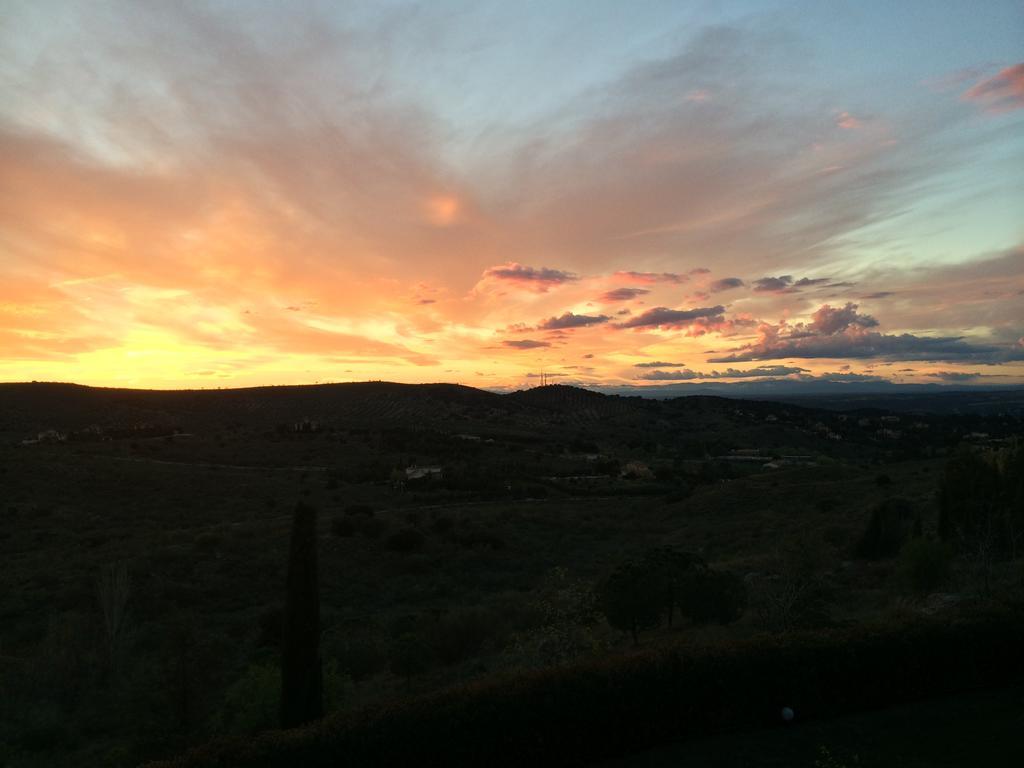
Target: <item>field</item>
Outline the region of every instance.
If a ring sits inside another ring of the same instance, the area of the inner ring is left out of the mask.
[[[629,652],[632,639],[593,611],[592,589],[621,563],[665,545],[697,554],[714,568],[741,576],[751,595],[742,618],[726,626],[678,622],[641,632],[641,646],[706,646],[797,626],[841,627],[958,610],[1019,591],[1020,561],[995,563],[990,588],[982,590],[974,563],[957,559],[942,586],[922,593],[911,585],[901,558],[863,559],[854,555],[874,509],[895,497],[910,505],[926,537],[938,530],[937,486],[950,453],[966,440],[1004,441],[1021,431],[1017,415],[888,417],[879,412],[827,413],[786,405],[699,398],[654,403],[553,387],[505,396],[458,388],[287,388],[217,393],[138,393],[22,385],[0,392],[0,558],[0,765],[126,765],[174,754],[215,734],[253,732],[276,724],[281,621],[292,511],[299,500],[317,508],[322,641],[328,709],[346,711],[504,673]],[[104,573],[126,579],[123,631],[111,637]],[[779,584],[804,584],[806,604],[790,615],[773,608]],[[415,479],[406,469],[440,467],[442,477]]]

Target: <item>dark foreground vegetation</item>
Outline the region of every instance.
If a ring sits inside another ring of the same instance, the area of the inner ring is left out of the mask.
[[[51,385],[0,386],[0,766],[129,765],[182,755],[182,765],[443,764],[599,761],[672,740],[781,724],[781,707],[793,708],[797,723],[1019,681],[1024,589],[1024,457],[1021,415],[1013,409],[972,413],[840,411],[702,397],[650,402],[552,386],[506,395],[448,386],[369,384],[195,392],[143,392]]]
[[[372,766],[580,765],[673,740],[697,737],[725,729],[749,729],[779,723],[781,707],[788,706],[810,720],[889,706],[924,697],[1024,681],[1024,612],[1014,610],[960,619],[954,623],[932,621],[894,628],[867,626],[855,631],[822,632],[728,644],[696,654],[661,650],[522,676],[502,678],[351,715],[336,716],[305,728],[269,733],[252,740],[236,740],[208,745],[172,762],[156,764],[152,768],[211,768],[215,766],[331,766],[343,763]]]

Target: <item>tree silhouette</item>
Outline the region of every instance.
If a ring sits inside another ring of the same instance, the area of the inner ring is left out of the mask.
[[[628,562],[617,567],[599,586],[598,594],[600,606],[610,625],[618,629],[631,632],[634,644],[638,644],[638,630],[658,626],[663,605],[663,596],[654,569],[642,563]]]
[[[940,482],[938,497],[940,510],[939,527],[940,537],[968,555],[990,561],[997,558],[1017,556],[1019,543],[1024,533],[1024,481],[1020,478],[1024,471],[1024,448],[1018,443],[1000,451],[982,453],[968,449],[962,450],[947,463]]]
[[[300,501],[295,510],[291,535],[283,639],[281,705],[281,724],[283,728],[295,727],[320,718],[323,714],[323,689],[322,668],[319,648],[320,630],[316,543],[316,509]]]
[[[896,556],[904,545],[915,533],[920,534],[920,521],[916,515],[912,504],[906,499],[899,497],[893,497],[885,500],[872,509],[868,524],[857,546],[857,556],[870,560],[877,560]]]
[[[747,604],[747,592],[744,582],[738,575],[724,571],[719,571],[703,566],[698,566],[689,571],[683,583],[679,600],[680,612],[689,618],[696,624],[705,624],[713,621],[723,625],[729,624],[737,620],[743,613]]]
[[[699,556],[669,547],[658,547],[648,552],[644,557],[643,566],[648,569],[659,594],[663,609],[666,614],[669,628],[673,626],[675,608],[679,606],[686,586],[695,569],[705,568],[704,562]]]

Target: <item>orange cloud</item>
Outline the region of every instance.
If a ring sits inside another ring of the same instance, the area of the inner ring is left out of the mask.
[[[979,104],[985,111],[992,113],[1001,113],[1024,108],[1024,62],[1005,68],[995,75],[979,82],[963,93],[962,99]]]
[[[421,381],[454,377],[512,386],[539,356],[594,382],[628,379],[635,359],[704,360],[726,335],[739,345],[760,319],[787,314],[807,319],[814,308],[796,289],[822,282],[817,278],[786,283],[780,292],[756,292],[756,276],[814,273],[841,260],[843,235],[886,220],[901,192],[934,170],[929,156],[893,155],[861,131],[838,139],[813,99],[783,98],[744,65],[765,42],[741,33],[700,38],[684,52],[594,88],[601,106],[545,115],[536,124],[480,136],[484,152],[467,151],[428,104],[405,104],[384,75],[362,91],[346,57],[349,34],[324,27],[315,43],[302,36],[267,46],[218,13],[181,14],[141,9],[123,22],[132,45],[112,45],[110,24],[82,31],[82,55],[115,78],[97,78],[89,97],[56,104],[46,72],[65,78],[74,58],[56,49],[49,67],[11,68],[12,90],[31,95],[31,111],[0,106],[0,380],[52,377],[102,384],[181,385],[212,371],[239,384],[363,377]],[[973,329],[1014,343],[1020,338],[1018,276],[936,278],[934,271],[897,285],[899,295],[871,314],[903,330]],[[1015,67],[975,95],[1002,105]],[[683,287],[727,299],[730,306],[691,309]],[[862,289],[882,301],[892,281],[882,273]],[[518,324],[544,339],[509,338]],[[845,168],[840,178],[819,171],[830,164]],[[602,311],[610,302],[632,302],[631,309],[611,310]],[[839,127],[853,127],[858,119],[842,112]]]

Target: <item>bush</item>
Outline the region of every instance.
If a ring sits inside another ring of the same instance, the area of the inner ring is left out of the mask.
[[[451,531],[454,524],[451,518],[441,516],[432,521],[430,528],[432,532],[439,535],[443,535]]]
[[[798,627],[820,627],[830,624],[828,601],[828,583],[824,569],[831,558],[831,552],[815,538],[807,535],[800,535],[775,554],[774,573],[763,576],[756,581],[757,611],[762,622],[770,631],[785,631]]]
[[[982,453],[966,448],[948,461],[941,478],[938,497],[940,510],[939,535],[945,541],[974,557],[990,560],[1004,557],[1017,558],[1024,536],[1024,446],[1017,444],[1002,450]]]
[[[872,627],[753,639],[702,651],[660,650],[488,680],[355,713],[343,713],[306,728],[265,734],[253,739],[212,743],[162,768],[210,768],[227,765],[269,768],[298,765],[459,766],[574,765],[610,759],[669,742],[730,730],[756,729],[777,723],[780,705],[791,706],[806,719],[822,719],[985,686],[1012,685],[1024,679],[1024,612],[1005,610],[954,621],[944,618],[895,627]]]
[[[697,569],[706,569],[704,562],[699,556],[669,547],[659,547],[646,552],[641,566],[648,570],[662,601],[662,609],[667,616],[669,628],[673,625],[673,618],[676,606],[680,606],[686,583]]]
[[[424,672],[430,667],[431,655],[429,648],[422,635],[415,633],[402,635],[393,645],[390,656],[390,669],[396,675],[405,679],[407,687],[411,684],[411,678]]]
[[[214,717],[213,727],[217,732],[239,733],[249,734],[278,727],[281,692],[281,677],[279,667],[269,664],[257,664],[249,667],[241,678],[228,687],[221,707]]]
[[[330,527],[331,533],[336,536],[343,537],[350,537],[355,535],[356,529],[355,524],[347,517],[337,516],[332,519]]]
[[[260,614],[258,620],[258,646],[265,647],[281,648],[283,636],[284,614],[283,606],[278,605],[265,608]]]
[[[641,563],[627,562],[617,567],[598,587],[598,603],[609,624],[616,629],[630,632],[635,646],[639,642],[638,635],[640,630],[654,627],[659,624],[664,603],[664,593],[661,583],[653,569]]]
[[[747,591],[743,580],[734,573],[716,571],[709,568],[693,569],[684,583],[679,602],[681,613],[697,624],[705,624],[713,621],[723,625],[730,624],[742,616],[747,604]]]
[[[222,548],[223,544],[223,540],[218,534],[210,532],[205,532],[196,536],[194,542],[197,550],[204,553],[212,553]]]
[[[480,610],[470,610],[447,615],[441,618],[434,629],[432,646],[433,654],[442,665],[450,665],[460,662],[477,654],[485,642],[493,633],[493,623]]]
[[[228,687],[221,706],[214,715],[211,724],[216,731],[223,733],[251,734],[279,727],[281,696],[281,673],[278,665],[266,663],[251,665],[240,678]],[[340,708],[344,694],[345,676],[339,673],[337,663],[332,659],[323,666],[323,683],[326,707],[328,711]]]
[[[361,638],[348,641],[340,650],[339,669],[357,683],[371,677],[386,667],[387,661],[385,651],[380,641],[375,638]]]
[[[886,500],[873,509],[867,526],[857,548],[857,555],[863,559],[877,560],[896,556],[915,530],[919,533],[920,523],[910,502],[903,498],[895,497]]]
[[[386,540],[385,545],[388,550],[399,552],[408,553],[421,551],[425,544],[425,537],[421,532],[413,528],[408,528],[396,532],[390,535]]]
[[[498,551],[505,548],[505,541],[498,536],[484,531],[474,530],[473,529],[457,534],[454,538],[457,543],[461,546],[469,549],[484,548]]]
[[[908,584],[914,591],[922,594],[932,592],[941,587],[947,580],[951,571],[952,553],[949,545],[934,539],[918,538],[909,542],[904,548],[901,554],[901,570]]]
[[[368,517],[372,517],[376,514],[374,508],[369,505],[363,504],[350,504],[344,510],[344,514],[348,516]]]
[[[387,529],[388,525],[386,521],[375,517],[368,517],[359,521],[357,528],[360,534],[368,538],[375,539],[380,538]]]

